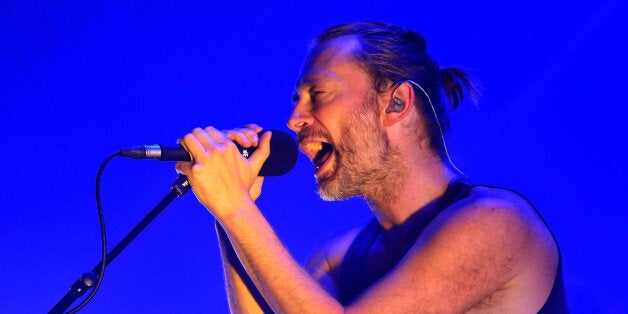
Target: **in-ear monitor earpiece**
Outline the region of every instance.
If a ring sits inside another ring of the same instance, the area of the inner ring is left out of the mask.
[[[399,112],[400,112],[404,109],[405,105],[403,101],[400,99],[396,97],[393,97],[393,99],[391,103],[386,109],[386,113]]]

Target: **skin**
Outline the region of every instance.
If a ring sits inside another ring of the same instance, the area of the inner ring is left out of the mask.
[[[316,312],[332,313],[353,312],[365,313],[398,312],[501,312],[526,313],[538,311],[547,299],[555,278],[558,259],[557,249],[551,235],[529,204],[510,192],[480,187],[473,188],[469,197],[450,206],[431,222],[396,267],[345,308],[337,300],[337,269],[358,229],[342,233],[321,245],[304,268],[297,264],[280,241],[254,202],[262,187],[257,174],[268,154],[270,133],[257,138],[255,124],[245,128],[223,132],[213,128],[197,129],[183,138],[182,143],[192,155],[194,162],[177,162],[178,171],[188,176],[194,193],[225,231],[226,237],[220,239],[224,255],[229,241],[255,287],[247,286],[241,276],[225,258],[225,272],[231,310],[235,312],[259,312],[259,307],[251,295],[251,289],[258,289],[275,312],[293,313]],[[421,115],[415,106],[406,105],[402,110],[386,112],[394,93],[405,105],[417,102],[412,86],[406,83],[377,95],[366,72],[350,56],[357,43],[356,38],[347,37],[336,40],[314,51],[306,61],[297,84],[294,108],[287,125],[296,132],[305,153],[312,159],[315,154],[304,147],[311,141],[324,141],[334,145],[335,153],[316,173],[320,194],[326,199],[339,199],[356,195],[366,199],[377,220],[386,231],[376,241],[367,258],[367,267],[376,267],[387,260],[392,244],[403,238],[404,230],[422,222],[420,213],[430,211],[430,203],[442,195],[450,181],[459,177],[429,146]],[[249,159],[241,157],[231,140],[260,147]],[[363,180],[364,174],[374,175],[378,180]],[[384,166],[373,165],[372,159],[382,161]],[[349,143],[360,150],[351,150]]]

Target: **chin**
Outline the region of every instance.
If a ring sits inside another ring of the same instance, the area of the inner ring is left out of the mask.
[[[330,177],[326,177],[321,179],[317,178],[317,183],[318,193],[321,198],[326,201],[331,201],[344,200],[356,196],[355,193],[351,193],[350,189],[342,185],[337,178]]]

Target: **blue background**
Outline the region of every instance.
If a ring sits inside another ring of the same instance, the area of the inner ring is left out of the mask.
[[[214,125],[223,129],[254,122],[266,127],[283,129],[291,107],[290,98],[295,80],[311,39],[326,27],[341,22],[369,19],[409,26],[425,34],[430,54],[443,66],[458,66],[471,69],[483,83],[484,97],[477,108],[468,103],[452,114],[452,128],[448,139],[455,162],[475,181],[517,188],[537,204],[556,234],[563,253],[567,292],[573,313],[626,312],[626,140],[626,82],[628,46],[628,3],[620,1],[473,1],[395,1],[235,3],[159,1],[0,1],[0,133],[2,137],[0,236],[0,313],[45,312],[53,306],[82,272],[91,269],[100,258],[100,241],[94,194],[95,173],[101,161],[119,148],[135,144],[172,143],[196,126]],[[190,193],[175,201],[110,266],[100,291],[84,311],[90,313],[227,312],[213,219]],[[338,229],[366,221],[371,213],[362,201],[322,202],[316,194],[310,162],[302,154],[295,169],[286,176],[268,179],[259,205],[297,260],[302,264],[318,241]],[[102,193],[110,248],[166,194],[175,176],[172,163],[114,159],[104,173]]]

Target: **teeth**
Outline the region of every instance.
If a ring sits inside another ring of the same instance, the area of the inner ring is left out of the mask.
[[[305,145],[306,149],[307,149],[311,151],[317,152],[322,150],[322,147],[323,149],[322,143],[318,142],[310,142]]]

